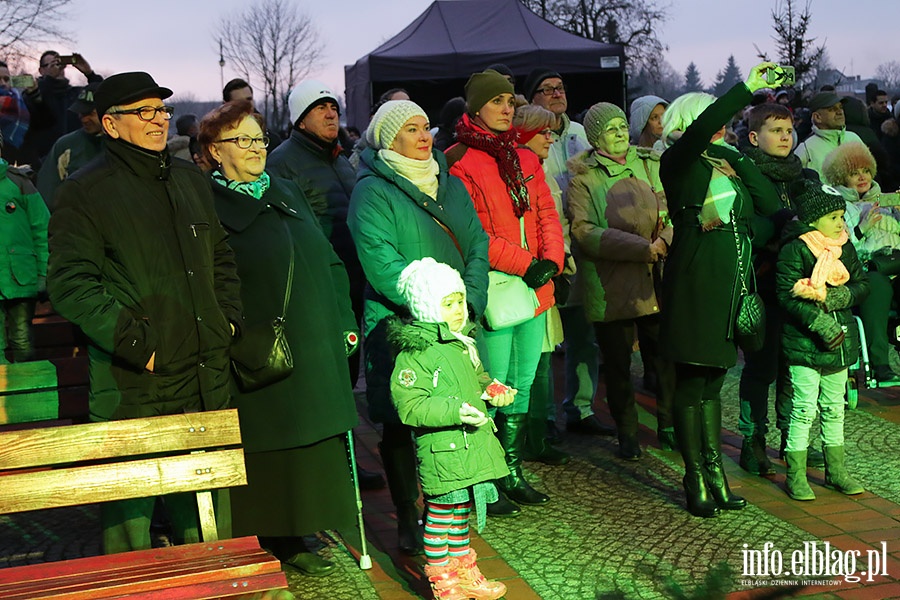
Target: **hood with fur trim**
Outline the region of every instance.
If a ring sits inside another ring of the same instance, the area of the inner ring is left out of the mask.
[[[874,179],[877,172],[875,159],[865,144],[858,142],[846,142],[833,150],[824,158],[822,169],[822,175],[826,182],[834,186],[844,186],[849,175],[858,169],[863,168],[869,169]]]

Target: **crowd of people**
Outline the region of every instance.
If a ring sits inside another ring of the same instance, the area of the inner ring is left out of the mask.
[[[469,543],[469,513],[480,530],[489,517],[512,518],[553,499],[530,484],[522,462],[567,463],[556,420],[552,354],[565,351],[565,429],[576,435],[616,435],[619,459],[638,462],[642,455],[631,365],[637,340],[646,389],[656,400],[658,445],[683,456],[686,509],[704,519],[747,504],[728,487],[721,450],[723,381],[743,351],[739,423],[742,469],[763,476],[775,473],[766,449],[769,386],[776,384],[775,421],[791,499],[814,500],[805,469],[825,466],[826,484],[848,495],[863,492],[844,467],[843,437],[844,387],[861,345],[853,314],[859,314],[877,381],[900,380],[890,364],[888,318],[900,264],[900,215],[898,211],[897,98],[892,118],[886,92],[873,89],[867,110],[825,88],[803,102],[791,88],[778,88],[779,67],[765,61],[720,98],[692,92],[670,100],[648,95],[632,100],[629,113],[613,103],[596,102],[576,120],[569,116],[564,77],[550,67],[534,68],[518,89],[514,74],[501,63],[471,75],[460,97],[448,100],[437,126],[402,88],[384,93],[355,144],[340,123],[338,95],[320,81],[304,80],[289,93],[291,129],[282,141],[254,108],[252,87],[242,79],[227,83],[221,105],[204,116],[180,115],[170,139],[171,91],[142,71],[96,76],[82,56],[41,55],[40,78],[23,91],[9,87],[9,70],[0,62],[3,146],[0,275],[0,360],[27,361],[35,356],[30,330],[37,299],[46,295],[56,311],[82,329],[90,341],[90,419],[107,420],[237,407],[244,441],[249,485],[217,496],[218,518],[237,535],[259,535],[264,546],[308,576],[328,575],[335,566],[317,554],[315,532],[355,526],[355,487],[385,486],[381,474],[356,470],[347,440],[359,418],[353,391],[363,370],[369,418],[381,425],[380,455],[396,514],[400,550],[421,555],[436,598],[500,598],[506,588],[482,576]],[[183,495],[109,503],[101,508],[105,552],[149,548],[151,518],[163,505],[177,541],[197,541],[196,517]],[[293,358],[288,372],[251,390],[236,385],[229,367],[237,346],[245,348],[281,327]],[[601,361],[611,424],[595,415]],[[89,84],[73,88],[63,74],[68,63],[84,73]],[[854,109],[869,129],[855,134],[847,120]],[[809,431],[817,412],[822,415],[819,443]]]

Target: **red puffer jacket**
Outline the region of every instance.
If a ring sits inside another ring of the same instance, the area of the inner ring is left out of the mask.
[[[530,149],[518,148],[519,159],[529,196],[531,208],[524,215],[527,249],[521,247],[519,221],[513,210],[513,204],[494,158],[480,150],[457,143],[446,151],[451,174],[462,180],[470,195],[482,224],[489,237],[489,268],[520,276],[524,274],[534,258],[551,260],[556,263],[560,273],[564,260],[564,247],[562,229],[553,198],[545,180],[544,172],[537,156]],[[540,305],[534,314],[539,315],[554,305],[553,282],[551,281],[536,290]]]

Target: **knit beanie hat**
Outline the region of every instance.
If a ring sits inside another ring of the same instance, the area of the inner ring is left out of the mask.
[[[645,127],[654,108],[658,105],[668,107],[669,103],[665,100],[657,96],[651,95],[647,95],[635,99],[632,103],[630,110],[629,126],[631,139],[635,141],[639,138]]]
[[[557,72],[543,67],[539,67],[532,70],[528,75],[522,89],[524,95],[528,102],[532,102],[534,96],[538,88],[543,81],[547,79],[554,78],[562,79],[561,75]]]
[[[292,124],[296,124],[298,120],[302,119],[312,108],[326,101],[332,101],[336,106],[338,105],[337,96],[326,84],[316,80],[307,80],[294,87],[290,94],[288,99],[290,119]]]
[[[493,98],[504,93],[514,94],[513,86],[506,77],[494,70],[488,69],[482,72],[472,74],[465,86],[465,96],[469,114],[473,116],[489,101]]]
[[[847,186],[846,180],[850,174],[859,169],[868,169],[872,176],[876,176],[876,161],[866,145],[859,142],[849,142],[840,145],[825,156],[821,173],[826,182],[835,186]]]
[[[428,116],[420,106],[410,100],[391,100],[381,105],[372,118],[366,132],[366,140],[369,146],[378,149],[389,149],[400,130],[409,119],[416,116],[422,116],[428,122]]]
[[[627,118],[623,110],[619,107],[613,104],[605,102],[600,102],[590,107],[587,112],[584,118],[583,123],[588,141],[595,149],[597,146],[597,141],[600,137],[611,120],[617,117],[621,118],[627,122]]]
[[[792,188],[794,204],[798,218],[803,223],[810,224],[833,211],[846,209],[846,203],[840,192],[831,186],[805,179],[800,181]]]
[[[447,264],[436,262],[432,257],[427,257],[411,262],[400,274],[397,285],[397,292],[403,296],[412,315],[416,320],[429,323],[440,323],[445,321],[441,315],[441,301],[450,294],[460,292],[465,297],[466,290],[464,282],[458,272]]]

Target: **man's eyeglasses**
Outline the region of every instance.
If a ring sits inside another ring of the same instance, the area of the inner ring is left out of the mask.
[[[116,114],[123,115],[132,114],[138,116],[141,121],[152,122],[156,117],[157,113],[162,113],[164,119],[170,120],[175,112],[175,107],[165,105],[160,107],[148,106],[144,106],[132,109],[112,111],[108,111],[107,114]]]
[[[558,85],[560,86],[547,87],[543,87],[538,89],[537,91],[546,96],[551,96],[555,93],[562,95],[566,94],[566,90],[564,85]]]
[[[250,149],[253,144],[257,144],[261,148],[265,148],[269,145],[270,139],[268,136],[264,136],[256,138],[252,138],[248,136],[236,136],[236,137],[220,139],[215,142],[233,142],[241,149]]]

